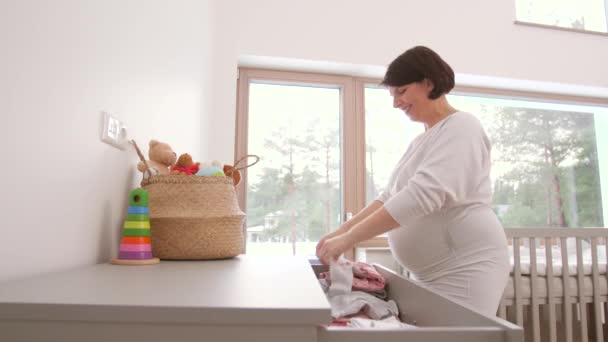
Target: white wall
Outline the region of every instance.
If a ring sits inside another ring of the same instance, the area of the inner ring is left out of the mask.
[[[210,123],[214,129],[209,134],[210,152],[217,158],[230,160],[233,154],[234,142],[234,129],[235,98],[236,94],[235,82],[237,63],[244,56],[266,56],[378,66],[384,66],[406,49],[415,45],[426,45],[436,50],[450,63],[457,73],[584,85],[608,88],[608,37],[604,36],[538,28],[513,24],[515,16],[514,0],[489,1],[479,0],[444,1],[378,0],[374,1],[322,0],[296,1],[272,0],[225,0],[217,3],[218,43],[214,49],[214,63],[213,116]]]
[[[99,142],[101,111],[107,110],[126,122],[132,136],[143,146],[152,137],[170,142],[178,153],[188,152],[199,159],[233,160],[237,62],[244,56],[266,56],[382,67],[407,48],[421,43],[436,49],[459,73],[608,87],[607,68],[608,46],[606,37],[513,25],[514,12],[513,1],[422,1],[382,0],[370,1],[198,0],[163,1],[159,0],[4,0],[0,2],[0,142],[4,148],[0,179],[0,280],[106,261],[116,253],[129,190],[140,181],[134,167],[138,159],[132,151],[122,152]]]
[[[147,140],[153,137],[169,142],[178,153],[187,152],[201,158],[206,149],[200,133],[206,131],[209,100],[211,29],[212,6],[206,1],[118,0],[56,0],[52,1],[4,0],[0,4],[0,99],[2,160],[0,182],[0,281],[42,272],[55,271],[108,260],[116,255],[120,236],[120,227],[125,217],[129,190],[138,184],[140,177],[135,168],[137,157],[133,150],[123,152],[100,142],[101,110],[109,111],[125,121],[133,138],[147,151]]]

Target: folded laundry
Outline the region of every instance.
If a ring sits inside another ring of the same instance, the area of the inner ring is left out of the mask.
[[[404,323],[400,321],[396,317],[392,316],[381,320],[374,320],[366,318],[360,317],[352,317],[346,325],[355,328],[409,328],[413,329],[417,328],[416,326]]]
[[[331,284],[332,280],[333,272],[340,276],[343,276],[343,272],[348,272],[352,270],[353,277],[352,278],[352,290],[372,292],[377,291],[382,291],[385,287],[385,279],[371,265],[360,262],[353,262],[343,259],[342,259],[330,265],[330,272],[325,272],[320,274],[320,279],[327,279]],[[339,269],[339,271],[334,271],[335,269]]]
[[[372,266],[362,263],[354,263],[345,259],[341,259],[330,263],[329,272],[321,273],[319,281],[320,284],[326,294],[331,307],[331,312],[334,319],[331,325],[350,325],[349,319],[355,316],[376,320],[392,317],[398,317],[399,311],[396,303],[392,300],[385,301],[387,293],[385,289],[385,280]],[[367,286],[363,288],[371,288],[371,291],[356,291],[355,281],[369,281],[365,284],[376,284],[372,287]]]
[[[384,283],[385,281],[384,277],[376,271],[376,269],[371,265],[361,262],[353,262],[353,273],[355,277],[374,280]]]
[[[397,305],[393,300],[385,301],[377,298],[367,293],[359,291],[354,291],[348,294],[343,294],[332,296],[328,296],[329,303],[330,301],[332,317],[337,318],[356,314],[361,312],[373,319],[383,319],[392,316],[399,316],[399,311]]]
[[[386,300],[388,297],[388,292],[384,289],[376,291],[364,291],[366,292],[373,296],[383,300]]]
[[[370,319],[369,316],[366,315],[362,313],[357,314],[352,316],[335,318],[330,325],[331,326],[342,326],[346,327],[347,326],[351,326],[351,320],[355,318]]]
[[[328,296],[332,296],[350,293],[353,285],[353,264],[345,259],[341,259],[343,260],[338,261],[331,265],[326,280],[334,279],[328,283],[330,283],[327,293]]]
[[[375,291],[364,291],[380,299],[385,300],[388,298],[388,293],[385,288],[381,290]],[[321,287],[324,293],[328,293],[331,285],[330,281],[327,279],[319,279],[319,284]]]

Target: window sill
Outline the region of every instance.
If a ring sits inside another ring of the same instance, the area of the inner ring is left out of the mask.
[[[541,28],[558,30],[579,33],[597,35],[604,36],[608,36],[608,32],[592,31],[573,28],[563,27],[551,25],[541,24],[522,21],[515,20],[513,24],[519,25],[535,27]]]

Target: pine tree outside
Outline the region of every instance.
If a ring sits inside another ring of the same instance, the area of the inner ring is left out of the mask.
[[[608,139],[596,133],[608,131],[608,108],[580,106],[476,97],[461,95],[448,95],[449,101],[458,109],[472,113],[480,119],[493,145],[492,155],[493,207],[504,227],[603,227],[608,210],[602,203],[602,198],[608,197]],[[391,98],[384,90],[370,87],[366,91],[366,99],[372,99],[366,106],[367,171],[368,175],[367,202],[371,202],[383,188],[393,167],[402,155],[406,145],[400,150],[392,149],[379,159],[379,150],[388,151],[387,143],[380,145],[380,141],[388,135],[382,122],[393,117],[406,117],[398,110],[391,109]],[[398,125],[394,121],[391,127],[396,127],[394,136],[407,143],[423,131],[423,127],[415,127],[405,121]],[[604,174],[604,186],[600,181]]]
[[[247,253],[272,254],[314,255],[318,238],[341,225],[342,199],[341,93],[339,88],[251,82],[249,96],[248,150],[261,156],[261,163],[248,170],[247,211]],[[494,196],[492,206],[505,227],[603,227],[608,208],[601,201],[608,196],[608,138],[598,133],[608,131],[608,108],[599,107],[485,97],[458,94],[447,96],[457,109],[470,112],[480,119],[493,144],[493,164],[492,175]],[[366,185],[365,196],[368,203],[376,198],[385,185],[393,168],[411,141],[425,129],[421,124],[411,122],[401,111],[392,108],[392,102],[387,90],[369,85],[364,88]]]

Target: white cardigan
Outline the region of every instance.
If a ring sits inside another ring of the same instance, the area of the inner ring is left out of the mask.
[[[491,208],[490,154],[491,144],[478,119],[470,113],[458,112],[448,116],[419,136],[413,141],[393,171],[386,188],[378,198],[392,217],[399,223],[400,227],[388,233],[389,244],[394,257],[418,279],[427,285],[486,314],[494,314],[507,281],[509,267],[506,237],[500,223]]]
[[[491,201],[490,166],[490,155],[491,145],[478,119],[469,113],[458,112],[446,117],[414,140],[393,171],[385,191],[380,195],[379,200],[385,203],[385,207],[397,222],[405,226],[414,219],[439,210],[458,206],[478,204],[490,205]]]

